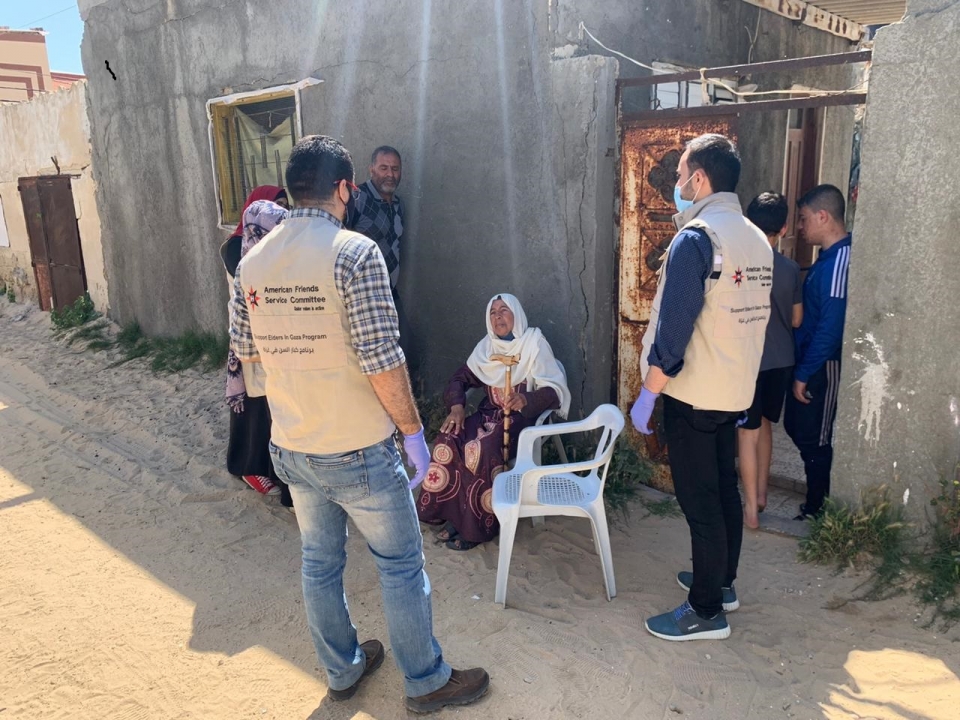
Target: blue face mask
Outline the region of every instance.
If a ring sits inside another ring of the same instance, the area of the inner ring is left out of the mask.
[[[692,174],[691,177],[682,185],[675,185],[674,192],[674,200],[676,208],[680,213],[684,212],[694,205],[697,200],[686,200],[681,198],[681,189],[694,178]]]

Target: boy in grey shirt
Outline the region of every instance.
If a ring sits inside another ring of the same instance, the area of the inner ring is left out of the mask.
[[[779,193],[765,192],[752,199],[746,213],[747,218],[765,233],[774,250],[774,261],[771,294],[771,315],[766,331],[764,349],[753,402],[747,413],[747,418],[738,431],[740,473],[745,496],[744,524],[753,530],[759,527],[758,513],[765,509],[772,456],[772,424],[779,421],[786,394],[791,384],[795,359],[793,329],[800,325],[802,318],[802,285],[799,265],[776,250],[787,229],[788,206],[785,197]]]

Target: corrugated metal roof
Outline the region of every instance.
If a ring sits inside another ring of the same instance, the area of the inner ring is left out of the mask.
[[[862,25],[874,25],[892,23],[901,20],[906,11],[907,0],[808,0],[810,4],[853,21]]]

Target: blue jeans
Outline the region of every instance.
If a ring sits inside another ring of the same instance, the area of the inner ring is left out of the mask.
[[[290,486],[302,539],[302,584],[308,623],[319,660],[326,669],[330,689],[343,690],[358,680],[366,666],[349,613],[342,578],[346,560],[347,520],[348,516],[365,538],[377,564],[390,641],[397,665],[404,676],[406,695],[416,697],[434,692],[448,683],[451,671],[432,632],[431,586],[425,572],[421,532],[411,491],[407,488],[408,478],[394,439],[390,439],[354,452],[332,455],[310,455],[279,448],[271,443],[270,451],[278,476]]]

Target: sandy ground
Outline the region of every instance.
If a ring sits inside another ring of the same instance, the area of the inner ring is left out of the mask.
[[[46,316],[34,310],[4,303],[0,309],[0,580],[0,718],[108,719],[384,719],[404,717],[401,677],[390,659],[349,703],[331,704],[306,629],[300,593],[298,534],[293,516],[242,486],[221,469],[227,419],[219,373],[153,377],[139,362],[108,370],[109,356],[81,352],[51,339]],[[762,533],[747,534],[738,587],[743,607],[730,617],[734,635],[724,642],[668,643],[650,637],[642,627],[643,617],[674,607],[684,599],[673,573],[689,565],[689,541],[683,519],[651,517],[639,506],[612,534],[619,596],[608,604],[585,522],[550,519],[542,530],[523,523],[517,542],[506,611],[493,604],[497,546],[457,554],[428,543],[437,635],[453,665],[485,665],[494,679],[489,695],[476,706],[439,715],[478,719],[611,718],[789,718],[943,720],[960,717],[960,630],[923,629],[909,598],[873,603],[852,600],[861,577],[795,563],[796,540]],[[346,582],[354,618],[362,637],[387,639],[374,564],[357,533],[352,534]]]

